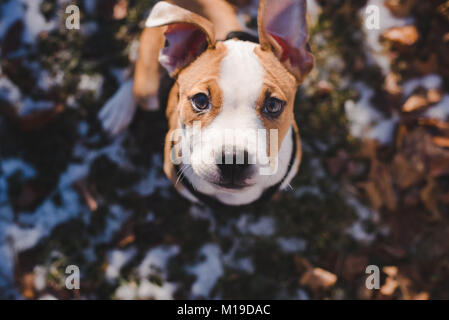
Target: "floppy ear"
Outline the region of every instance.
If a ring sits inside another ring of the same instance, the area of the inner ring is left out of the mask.
[[[167,26],[166,30],[164,34],[166,38],[165,47],[160,51],[159,60],[161,65],[165,67],[171,76],[176,76],[178,72],[190,64],[209,47],[215,46],[215,31],[212,23],[206,19],[194,13],[177,6],[161,1],[154,6],[145,24],[146,27],[158,27]]]
[[[262,50],[272,50],[285,67],[296,77],[298,83],[302,82],[304,78],[312,69],[314,65],[314,59],[308,47],[308,39],[309,37],[306,19],[307,6],[306,4],[307,0],[260,0],[258,16],[258,30]]]

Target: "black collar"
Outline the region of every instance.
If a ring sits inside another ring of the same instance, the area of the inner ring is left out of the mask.
[[[213,208],[232,207],[244,207],[256,205],[261,204],[269,200],[273,197],[275,193],[279,191],[281,186],[285,181],[293,168],[297,152],[297,137],[295,132],[292,127],[292,134],[293,148],[288,166],[287,171],[281,181],[265,190],[259,198],[253,202],[249,204],[241,206],[237,206],[227,205],[208,195],[204,194],[200,192],[195,189],[190,181],[186,177],[183,181],[180,175],[181,171],[181,167],[178,165],[174,165],[174,169],[177,177],[181,184],[197,199],[204,204],[208,206]],[[175,146],[172,142],[172,148]]]

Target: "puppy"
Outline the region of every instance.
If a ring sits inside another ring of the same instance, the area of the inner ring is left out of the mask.
[[[128,125],[134,113],[136,104],[147,110],[155,110],[161,105],[166,111],[169,127],[165,143],[164,171],[180,193],[191,200],[213,205],[241,206],[268,199],[278,190],[286,188],[297,172],[301,161],[301,147],[298,129],[294,117],[294,101],[298,86],[313,68],[314,60],[308,46],[308,30],[306,22],[306,0],[260,0],[258,14],[258,27],[259,41],[246,41],[252,37],[243,35],[235,10],[229,3],[221,0],[179,0],[167,2],[158,2],[151,11],[140,40],[139,55],[135,68],[134,79],[125,84],[100,112],[100,118],[105,128],[112,133],[117,133]],[[165,72],[171,80],[166,99],[161,99],[160,85]]]

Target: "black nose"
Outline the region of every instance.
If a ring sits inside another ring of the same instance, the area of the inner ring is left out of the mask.
[[[217,167],[219,168],[221,176],[222,184],[227,185],[238,185],[243,183],[243,180],[249,176],[250,171],[249,169],[251,166],[249,159],[249,155],[246,150],[242,151],[226,151],[221,153],[217,160],[222,160],[217,162]]]

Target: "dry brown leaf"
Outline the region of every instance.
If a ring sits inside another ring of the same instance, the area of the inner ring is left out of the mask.
[[[409,97],[401,108],[403,112],[411,112],[415,111],[420,110],[427,107],[429,104],[427,98],[421,95],[416,94]]]
[[[439,137],[434,137],[432,138],[432,142],[438,146],[444,148],[449,148],[449,139],[448,137],[444,137],[438,136]]]
[[[399,285],[398,281],[397,281],[392,278],[388,277],[386,280],[385,284],[380,288],[380,293],[383,295],[388,296],[392,296]]]
[[[134,234],[130,234],[121,239],[120,242],[118,244],[119,247],[122,248],[123,248],[132,243],[135,241],[135,236]]]
[[[416,2],[416,0],[385,0],[384,4],[390,11],[393,15],[397,17],[401,17],[401,18],[410,16],[411,12],[412,9]]]
[[[398,268],[395,266],[387,266],[382,268],[382,271],[390,277],[396,277],[398,274]]]
[[[84,181],[80,180],[76,182],[75,183],[74,185],[76,189],[77,189],[87,205],[92,212],[97,210],[98,206],[97,202],[91,193],[88,189]]]
[[[430,296],[428,292],[421,292],[413,296],[413,300],[429,300],[430,298]]]
[[[418,121],[419,125],[428,126],[434,127],[443,130],[449,130],[449,123],[437,119],[431,118],[419,118]]]
[[[398,84],[400,79],[399,80],[399,76],[395,73],[391,72],[386,76],[384,83],[384,88],[390,95],[397,96],[402,95],[402,87]]]
[[[330,272],[320,268],[312,268],[307,270],[305,274],[301,277],[300,282],[301,285],[310,287],[313,290],[327,289],[331,288],[335,284],[337,280],[337,276]]]
[[[395,27],[390,29],[386,31],[382,34],[383,38],[394,43],[406,46],[410,46],[414,44],[418,41],[419,37],[419,33],[415,26],[411,25],[409,26],[399,27]]]
[[[427,91],[427,95],[426,97],[429,104],[435,104],[439,103],[442,99],[442,95],[439,89],[431,89]]]

